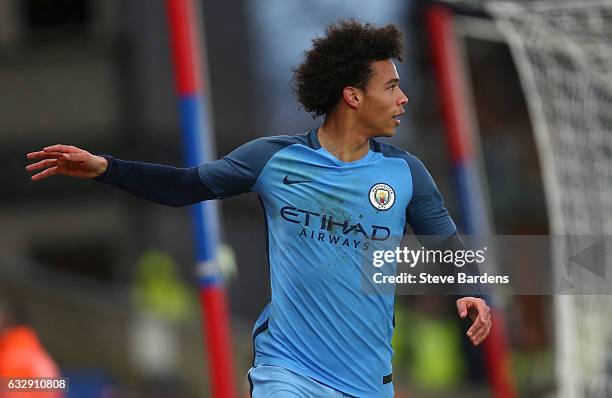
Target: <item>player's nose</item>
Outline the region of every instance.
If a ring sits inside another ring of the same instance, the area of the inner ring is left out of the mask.
[[[400,88],[401,96],[398,101],[398,105],[402,106],[406,105],[409,101],[408,97],[404,94],[404,93]]]

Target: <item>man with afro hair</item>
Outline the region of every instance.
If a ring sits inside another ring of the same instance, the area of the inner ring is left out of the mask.
[[[26,167],[30,171],[44,169],[31,178],[35,181],[57,174],[92,179],[115,186],[150,201],[173,206],[183,206],[206,200],[223,198],[247,192],[256,192],[260,197],[266,220],[271,286],[271,299],[254,326],[253,338],[255,355],[249,377],[252,397],[393,397],[392,367],[393,294],[367,294],[367,287],[374,288],[371,276],[374,252],[391,251],[399,246],[407,223],[426,246],[454,248],[463,247],[440,194],[423,164],[411,154],[376,139],[394,135],[408,100],[399,85],[399,78],[394,62],[401,61],[401,34],[395,25],[380,27],[349,20],[330,25],[323,37],[315,38],[302,64],[294,69],[293,86],[299,102],[315,118],[323,116],[323,125],[301,134],[265,137],[246,143],[220,159],[191,168],[180,168],[122,160],[107,155],[97,156],[76,147],[57,144],[29,154],[28,158],[41,160]],[[488,336],[491,325],[488,305],[477,295],[457,299],[458,314],[474,321],[467,334],[476,346]],[[392,263],[390,275],[396,271]]]

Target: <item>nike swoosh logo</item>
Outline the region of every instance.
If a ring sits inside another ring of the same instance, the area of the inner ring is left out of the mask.
[[[290,180],[288,177],[288,175],[286,175],[283,180],[283,183],[287,185],[302,183],[312,182],[312,180]]]

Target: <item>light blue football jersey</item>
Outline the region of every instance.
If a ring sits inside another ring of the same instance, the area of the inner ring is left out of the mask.
[[[351,396],[380,398],[393,396],[391,339],[393,331],[394,296],[390,294],[367,294],[362,285],[365,267],[372,267],[372,250],[393,250],[399,245],[408,223],[417,235],[433,236],[441,241],[454,234],[456,228],[431,177],[421,162],[409,153],[374,139],[370,140],[370,150],[362,159],[343,163],[320,146],[315,129],[305,134],[259,138],[244,145],[219,160],[199,166],[198,172],[203,183],[219,198],[252,191],[259,195],[265,216],[271,283],[271,299],[256,322],[253,335],[255,354],[254,365],[277,365],[306,376]]]

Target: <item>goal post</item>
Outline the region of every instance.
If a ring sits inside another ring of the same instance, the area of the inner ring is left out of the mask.
[[[447,2],[475,8],[488,13],[511,52],[524,94],[535,138],[544,188],[551,235],[565,237],[554,241],[551,254],[556,280],[572,281],[577,275],[566,260],[572,252],[572,243],[587,235],[606,241],[612,234],[612,0],[448,0]],[[558,398],[599,398],[612,397],[612,296],[601,294],[581,295],[571,294],[571,290],[554,296],[555,356]],[[495,34],[489,29],[474,25],[474,31],[485,36]],[[610,258],[610,247],[597,260],[603,262]]]
[[[511,48],[525,94],[539,152],[552,235],[566,236],[565,242],[571,241],[571,236],[594,235],[604,238],[612,232],[612,0],[549,0],[545,1],[497,1],[488,3],[487,8]],[[608,295],[574,295],[565,294],[555,296],[555,323],[557,391],[560,398],[600,398],[612,396],[610,374],[612,335],[612,328],[609,316],[612,308],[612,297]],[[572,277],[563,260],[570,250],[565,243],[554,245],[552,254],[558,279]]]

